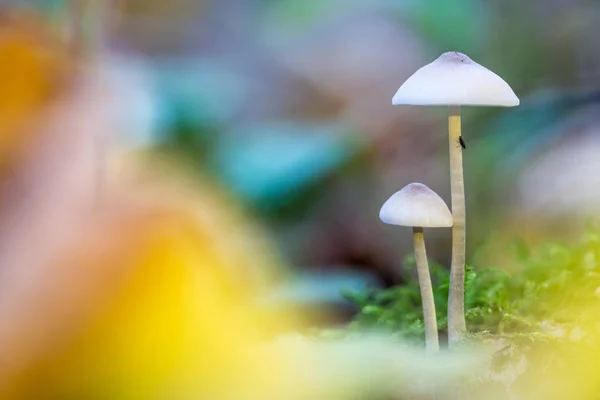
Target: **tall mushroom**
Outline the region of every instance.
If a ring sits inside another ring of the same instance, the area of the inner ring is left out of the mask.
[[[475,62],[464,54],[457,52],[447,52],[431,63],[418,70],[399,88],[392,101],[393,105],[449,105],[449,141],[452,211],[454,219],[451,276],[448,304],[448,328],[449,342],[451,346],[459,340],[466,329],[464,310],[464,279],[466,240],[465,228],[466,222],[463,170],[462,163],[461,128],[460,105],[512,107],[519,105],[519,100],[508,84],[496,74]]]
[[[426,347],[428,352],[439,350],[439,346],[435,306],[426,252],[423,231],[423,227],[451,227],[453,223],[453,218],[445,202],[433,191],[425,185],[420,183],[411,183],[391,196],[383,205],[380,211],[380,218],[384,223],[402,226],[408,226],[413,228],[414,247],[419,284],[421,292],[424,320]]]

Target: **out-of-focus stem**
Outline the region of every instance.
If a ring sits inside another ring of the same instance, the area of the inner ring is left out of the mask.
[[[452,212],[454,221],[452,229],[452,256],[448,308],[448,338],[450,347],[460,340],[466,328],[464,309],[464,289],[465,267],[466,237],[466,220],[464,186],[462,158],[462,148],[458,142],[461,135],[461,127],[460,106],[450,107],[449,124],[449,141],[450,163],[451,193]]]
[[[425,332],[426,352],[434,352],[439,350],[439,342],[438,337],[436,313],[433,293],[426,252],[423,232],[423,228],[413,227],[414,245],[414,249],[417,267],[417,271],[422,301]]]
[[[69,0],[66,12],[66,40],[85,64],[95,69],[107,45],[112,5],[112,0]],[[106,165],[110,144],[109,131],[105,136],[98,137],[93,149],[93,156],[96,160],[96,172],[93,178],[98,201],[100,199],[104,184],[106,171]]]
[[[66,39],[80,55],[89,60],[98,57],[105,49],[107,41],[111,14],[112,0],[68,0],[68,6],[65,12]]]

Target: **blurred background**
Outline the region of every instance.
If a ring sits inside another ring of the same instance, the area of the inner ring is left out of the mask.
[[[67,194],[80,195],[82,184],[101,183],[104,169],[124,172],[116,161],[123,154],[140,154],[162,177],[175,165],[186,173],[202,200],[195,204],[206,214],[205,229],[215,232],[222,253],[234,252],[233,237],[241,236],[244,249],[270,256],[257,263],[257,271],[268,264],[282,280],[260,294],[261,302],[274,310],[309,309],[315,316],[310,326],[347,322],[355,310],[340,296],[342,290],[403,284],[403,261],[412,251],[411,230],[384,225],[378,218],[379,208],[390,195],[410,182],[423,182],[450,203],[446,108],[440,107],[392,107],[391,98],[399,86],[415,71],[447,51],[461,51],[507,80],[522,102],[516,109],[463,107],[464,164],[467,195],[468,263],[475,267],[510,266],[511,253],[522,244],[551,239],[568,239],[600,210],[600,3],[583,0],[232,0],[2,0],[1,41],[14,32],[26,32],[23,46],[35,48],[43,69],[30,65],[21,48],[1,47],[0,58],[2,129],[4,138],[28,138],[19,149],[3,138],[3,180],[17,182],[4,191],[2,207],[7,216],[22,208],[46,210],[20,200],[34,198],[19,180],[19,171],[45,171],[38,180],[33,172],[24,173],[25,181],[51,186],[52,164],[32,163],[21,149],[33,143],[22,131],[49,132],[45,110],[69,92],[68,113],[60,111],[56,132],[73,132],[64,142],[72,144],[55,157],[62,171],[75,172],[80,164],[100,170],[64,183],[71,192],[55,184],[56,197],[38,196],[66,207]],[[442,265],[449,266],[451,237],[449,229],[427,230],[428,256]],[[22,250],[32,244],[16,247],[7,227],[5,249]],[[73,145],[88,130],[96,142]],[[110,123],[97,110],[111,108]],[[103,78],[78,79],[91,71]],[[31,97],[9,96],[31,89]],[[110,97],[95,92],[111,87]],[[25,219],[13,218],[20,227]]]
[[[482,266],[501,263],[516,238],[534,242],[540,235],[566,237],[597,212],[600,187],[597,170],[598,124],[600,53],[598,47],[600,7],[592,1],[447,0],[416,1],[316,0],[178,0],[167,2],[147,0],[113,0],[95,11],[88,9],[88,29],[94,30],[94,12],[101,21],[102,64],[125,90],[123,110],[126,126],[114,140],[128,149],[150,148],[170,154],[194,171],[211,177],[237,200],[249,217],[266,230],[289,265],[304,277],[287,293],[305,301],[337,300],[340,287],[370,284],[391,285],[399,282],[403,260],[412,250],[410,230],[382,225],[377,216],[380,205],[394,192],[412,181],[424,182],[449,202],[448,158],[445,108],[391,106],[391,97],[407,76],[445,51],[459,50],[503,77],[520,97],[522,106],[512,109],[490,108],[464,108],[464,125],[469,263]],[[444,265],[449,264],[450,230],[427,231],[429,256]],[[64,27],[66,1],[11,1],[42,13]]]

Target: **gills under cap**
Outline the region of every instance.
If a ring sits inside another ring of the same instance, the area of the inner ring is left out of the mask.
[[[451,213],[443,199],[433,191],[425,185],[420,183],[411,183],[391,196],[383,205],[380,211],[380,219],[385,223],[395,225],[414,227],[451,227],[453,224],[453,218]]]
[[[392,101],[393,105],[460,105],[499,106],[510,107],[519,105],[519,100],[508,84],[501,78],[493,72],[475,62],[463,53],[455,52],[448,52],[443,54],[431,63],[421,68],[405,81],[403,85],[399,88]]]

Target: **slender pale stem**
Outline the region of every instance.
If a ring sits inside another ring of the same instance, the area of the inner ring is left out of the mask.
[[[65,11],[66,17],[66,39],[76,50],[82,54],[84,58],[94,61],[102,52],[105,48],[111,17],[111,9],[113,0],[69,0],[67,3],[68,7]]]
[[[84,9],[80,0],[68,0],[65,4],[64,14],[63,33],[65,37],[65,41],[71,45],[72,49],[76,49],[79,53],[83,47],[81,43],[85,38],[84,21]]]
[[[67,39],[85,63],[93,68],[97,67],[99,60],[106,48],[113,0],[69,0],[67,12]],[[110,148],[110,139],[108,131],[106,135],[98,136],[93,151],[93,156],[96,160],[95,189],[97,193],[97,199],[100,200],[106,177],[107,159]]]
[[[448,306],[448,338],[450,347],[461,339],[463,333],[466,329],[466,324],[464,312],[464,288],[465,266],[466,236],[466,220],[464,186],[462,158],[462,148],[458,142],[461,135],[461,126],[460,107],[450,107],[449,124],[450,177],[451,181],[451,194],[452,212],[454,221],[452,229],[452,256]]]
[[[424,320],[426,348],[427,352],[434,352],[439,350],[439,345],[436,314],[434,299],[426,252],[423,232],[423,228],[413,227],[414,245],[414,249],[417,267],[417,271],[422,301]]]

